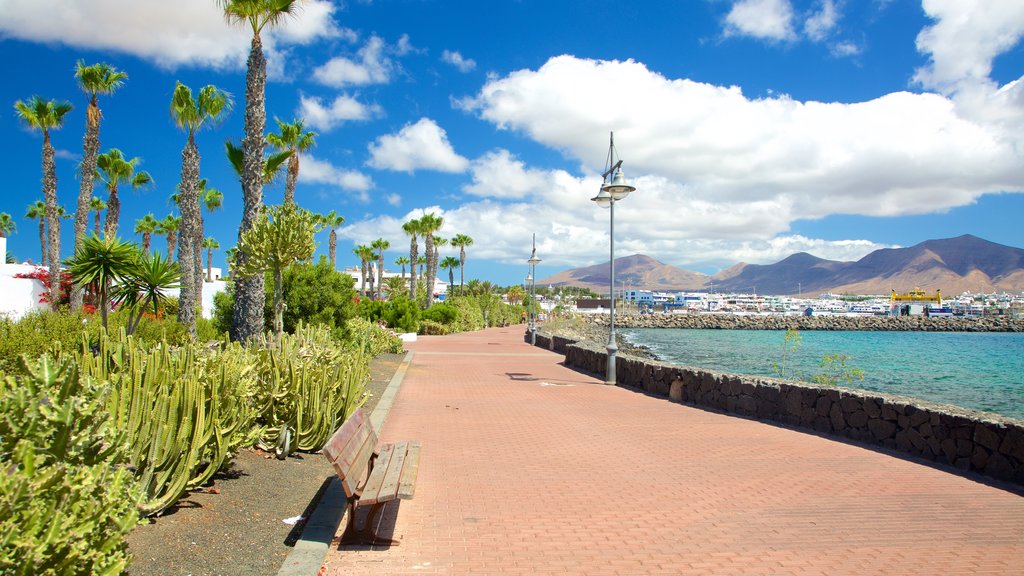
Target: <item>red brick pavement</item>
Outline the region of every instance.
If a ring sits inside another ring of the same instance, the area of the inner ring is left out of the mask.
[[[383,520],[402,544],[392,548],[333,547],[326,558],[325,574],[564,574],[863,575],[1024,574],[1024,496],[923,464],[803,432],[710,412],[606,385],[559,365],[562,356],[525,345],[521,326],[443,337],[424,337],[409,346],[415,356],[382,432],[382,440],[419,439],[423,445],[416,499],[389,505]]]

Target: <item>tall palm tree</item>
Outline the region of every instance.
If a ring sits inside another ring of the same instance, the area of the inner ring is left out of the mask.
[[[172,98],[170,109],[176,125],[187,133],[187,141],[182,153],[181,181],[179,185],[181,222],[181,240],[178,257],[181,262],[181,289],[179,299],[178,321],[194,336],[196,307],[200,304],[202,284],[201,275],[201,244],[202,240],[199,178],[201,158],[195,140],[195,133],[208,123],[216,123],[230,110],[233,103],[230,94],[212,85],[203,86],[195,98],[189,86],[177,82]]]
[[[220,245],[214,237],[206,237],[202,243],[202,247],[207,249],[207,282],[213,282],[212,273],[212,251],[220,247]]]
[[[426,273],[425,284],[425,288],[427,292],[426,299],[426,306],[429,307],[432,303],[433,298],[434,276],[436,273],[436,265],[434,262],[434,246],[435,238],[434,233],[438,231],[443,224],[443,218],[439,217],[432,213],[423,215],[419,220],[420,224],[420,234],[425,238]]]
[[[152,178],[148,172],[135,170],[142,159],[135,157],[128,160],[119,149],[113,148],[104,153],[99,155],[97,159],[97,166],[96,177],[105,183],[108,189],[107,210],[104,226],[104,236],[112,238],[116,236],[119,225],[120,205],[118,190],[120,184],[127,184],[134,188],[138,188],[152,183]]]
[[[382,300],[383,296],[382,290],[383,284],[384,255],[384,251],[390,248],[390,242],[383,238],[378,238],[371,243],[371,247],[377,251],[377,279],[376,286],[378,298]]]
[[[157,231],[159,224],[152,213],[148,213],[141,219],[136,220],[136,225],[134,231],[137,234],[141,234],[143,239],[142,250],[146,255],[150,252],[151,238],[152,234]]]
[[[211,214],[222,207],[224,195],[216,188],[208,187],[208,180],[204,178],[199,180],[199,200],[201,207],[206,209],[207,213]],[[202,295],[202,273],[201,250],[197,250],[196,266],[198,271],[195,279],[197,283],[196,289],[198,294]],[[197,232],[201,240],[205,241],[205,229],[204,220],[200,214],[199,224]]]
[[[395,259],[394,264],[401,267],[401,278],[404,279],[406,274],[406,265],[410,263],[410,259],[406,256],[402,256]]]
[[[38,219],[39,231],[39,238],[41,250],[41,262],[39,266],[46,267],[48,260],[46,237],[46,204],[41,200],[37,200],[35,203],[28,206],[25,217],[29,219]]]
[[[101,215],[102,211],[107,209],[107,204],[101,199],[95,196],[93,196],[90,201],[89,206],[89,211],[95,211],[94,220],[94,234],[98,236],[101,234]]]
[[[244,124],[242,185],[243,195],[243,212],[239,230],[239,238],[254,225],[263,202],[262,197],[266,115],[265,106],[266,65],[260,34],[264,28],[277,26],[297,9],[298,0],[218,0],[227,21],[233,24],[250,25],[253,35],[247,64],[246,87],[246,106]],[[265,288],[263,275],[256,274],[237,281],[235,285],[235,301],[231,331],[231,339],[237,341],[245,341],[262,333],[264,321]],[[240,264],[244,264],[246,255],[241,252],[235,255]]]
[[[100,147],[99,133],[102,114],[98,104],[98,95],[102,94],[107,95],[112,94],[122,86],[128,75],[105,63],[99,63],[87,66],[80,59],[76,64],[75,76],[80,87],[88,96],[86,131],[83,140],[83,157],[80,170],[81,178],[74,227],[76,252],[87,234],[89,205],[93,192],[94,180],[92,176],[96,171],[98,154]],[[81,309],[84,297],[84,291],[77,287],[71,293],[71,309]]]
[[[57,201],[57,181],[55,165],[55,151],[50,140],[50,131],[59,129],[63,126],[64,118],[73,108],[71,104],[65,101],[45,100],[38,96],[33,96],[25,101],[16,101],[14,105],[16,115],[30,128],[40,131],[43,136],[42,157],[43,187],[46,215],[48,223],[48,241],[47,245],[49,265],[51,301],[55,310],[60,302],[60,229]]]
[[[166,235],[168,252],[167,257],[167,261],[174,262],[174,255],[177,242],[177,235],[180,225],[180,218],[170,214],[158,223],[157,233]]]
[[[331,268],[335,270],[336,264],[337,232],[337,228],[341,226],[345,221],[344,217],[336,213],[337,212],[333,210],[321,216],[320,221],[325,227],[330,228],[329,241],[329,259]]]
[[[439,256],[439,248],[448,244],[448,240],[439,236],[433,236],[433,253],[428,262],[428,274],[430,277],[432,282],[436,280],[439,268],[440,257]]]
[[[313,147],[315,143],[316,133],[311,131],[305,131],[304,119],[297,119],[290,123],[283,122],[279,119],[274,118],[279,127],[280,133],[271,133],[266,136],[267,143],[280,151],[291,151],[286,179],[284,199],[284,203],[295,203],[294,194],[299,171],[299,154]]]
[[[439,264],[440,268],[448,270],[449,280],[449,287],[451,287],[454,283],[453,273],[454,269],[460,267],[460,260],[453,256],[446,256]]]
[[[374,259],[373,249],[371,247],[363,245],[359,245],[353,249],[353,253],[360,259],[360,281],[361,279],[360,288],[361,295],[366,296],[366,286],[367,268],[368,262]]]
[[[460,293],[462,288],[464,288],[464,276],[466,256],[466,247],[473,245],[473,238],[465,234],[458,234],[450,240],[450,244],[454,247],[458,247],[460,250],[459,258],[460,262]]]
[[[419,269],[419,274],[421,278],[425,278],[425,269],[427,262],[427,257],[420,255],[422,256],[418,256],[416,263]]]
[[[411,300],[416,301],[417,275],[416,267],[418,262],[418,242],[417,237],[420,232],[420,221],[416,218],[403,224],[403,232],[410,237],[410,251],[409,260],[412,265],[410,271],[410,286],[409,291]]]
[[[9,213],[4,212],[0,214],[0,238],[6,238],[9,233],[16,231],[16,225]]]

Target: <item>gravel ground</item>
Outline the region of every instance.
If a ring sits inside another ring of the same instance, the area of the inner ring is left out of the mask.
[[[290,527],[282,520],[297,516],[307,517],[315,507],[321,491],[335,472],[320,454],[295,454],[282,462],[257,450],[246,450],[238,454],[230,468],[216,477],[213,486],[190,494],[160,517],[149,523],[138,526],[128,536],[129,547],[135,558],[128,573],[134,576],[275,575],[301,533],[304,521]],[[402,361],[404,354],[385,354],[371,362],[371,382],[366,386],[371,395],[363,408],[371,412]]]

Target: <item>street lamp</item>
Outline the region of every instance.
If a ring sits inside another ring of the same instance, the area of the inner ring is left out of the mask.
[[[531,337],[531,345],[536,345],[536,329],[537,313],[535,308],[536,280],[536,267],[541,261],[536,254],[536,242],[534,233],[533,238],[533,247],[530,259],[528,259],[529,270],[529,274],[527,278],[530,284],[530,293],[531,297],[529,314],[530,316],[529,328]]]
[[[626,197],[637,188],[627,184],[621,168],[622,160],[617,158],[614,142],[614,136],[613,131],[610,135],[610,146],[605,166],[606,170],[602,175],[602,184],[599,194],[591,199],[599,205],[610,209],[610,321],[609,338],[607,346],[607,361],[606,384],[616,385],[616,355],[618,348],[616,343],[615,326],[615,310],[614,299],[615,277],[614,254],[614,204]]]

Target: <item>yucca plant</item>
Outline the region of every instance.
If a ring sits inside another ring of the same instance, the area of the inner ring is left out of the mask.
[[[68,266],[74,285],[90,287],[99,297],[99,308],[103,326],[106,330],[112,285],[126,277],[136,269],[139,252],[137,247],[132,243],[123,241],[113,236],[107,236],[102,239],[95,235],[84,239],[73,257],[65,262]]]
[[[113,303],[127,308],[129,312],[126,329],[128,335],[134,333],[144,313],[151,309],[154,316],[158,316],[161,305],[168,301],[167,290],[179,288],[181,274],[177,263],[164,260],[159,253],[138,255],[134,266],[122,276],[122,281],[113,295]]]

